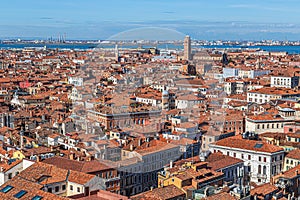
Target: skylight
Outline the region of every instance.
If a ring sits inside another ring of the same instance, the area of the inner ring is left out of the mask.
[[[13,186],[8,185],[6,186],[0,190],[1,192],[6,193],[10,191],[12,188],[13,190]]]
[[[28,191],[22,190],[13,196],[16,198],[20,198],[24,196],[27,192]]]
[[[36,195],[38,196],[35,196],[31,199],[34,200],[40,200],[44,197],[40,196]]]
[[[256,144],[255,144],[254,148],[261,148],[263,145],[264,144],[258,143]]]

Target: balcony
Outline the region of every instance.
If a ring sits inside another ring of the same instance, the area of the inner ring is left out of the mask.
[[[256,177],[262,179],[266,179],[267,177],[267,175],[261,174],[256,174]]]
[[[121,178],[118,176],[114,177],[108,178],[105,179],[110,182],[111,181],[119,181]]]

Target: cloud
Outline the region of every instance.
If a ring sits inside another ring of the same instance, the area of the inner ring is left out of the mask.
[[[39,19],[44,20],[53,20],[55,18],[47,17],[42,17]]]
[[[168,14],[174,14],[176,12],[172,11],[166,11],[161,13]]]
[[[233,4],[228,6],[229,8],[246,9],[256,9],[268,11],[279,11],[286,12],[293,11],[293,10],[289,8],[290,9],[285,9],[282,7],[277,7],[263,6],[251,4]]]
[[[256,5],[248,4],[232,4],[234,5],[230,5],[227,7],[234,8],[256,8],[257,6]]]

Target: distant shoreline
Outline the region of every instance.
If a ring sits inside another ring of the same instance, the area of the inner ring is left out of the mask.
[[[115,48],[115,44],[111,44],[103,43],[99,44],[87,43],[82,44],[78,43],[12,43],[10,44],[0,43],[0,49],[13,49],[36,48],[43,48],[45,47],[49,49],[75,49],[82,50],[98,48],[113,49]],[[290,54],[300,54],[300,45],[242,45],[208,45],[210,44],[196,45],[194,43],[193,48],[216,49],[259,49],[267,51],[278,52],[286,52]],[[134,49],[143,47],[144,48],[151,48],[166,49],[170,49],[183,50],[183,43],[163,43],[155,44],[151,43],[139,44],[128,43],[126,44],[118,44],[118,49]]]

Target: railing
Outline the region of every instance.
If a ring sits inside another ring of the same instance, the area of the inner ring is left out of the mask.
[[[263,174],[256,174],[254,175],[258,178],[265,179],[267,178],[267,175]]]

